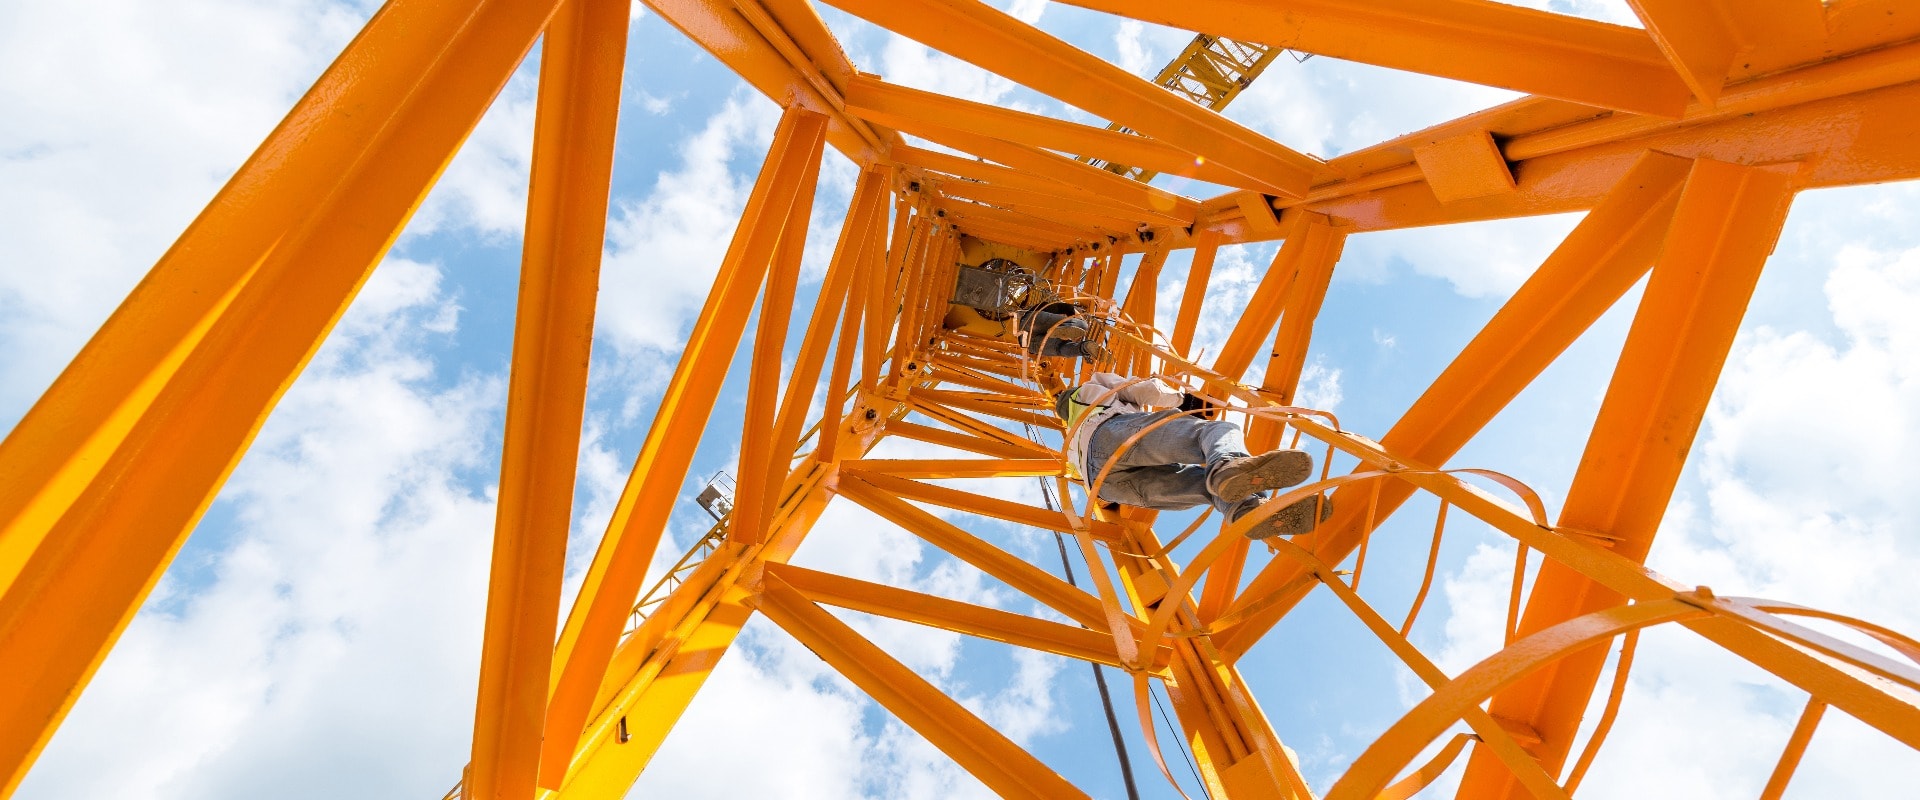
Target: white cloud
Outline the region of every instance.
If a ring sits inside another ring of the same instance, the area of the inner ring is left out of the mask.
[[[1147,76],[1149,70],[1159,66],[1151,63],[1151,58],[1142,40],[1145,24],[1137,20],[1124,19],[1119,22],[1114,35],[1114,43],[1118,56],[1118,64],[1124,69],[1133,74]]]
[[[650,114],[658,116],[669,114],[677,97],[658,97],[641,89],[635,96],[641,108]]]
[[[21,790],[22,798],[100,796],[180,798],[256,796],[430,795],[452,784],[466,751],[493,515],[492,500],[467,485],[467,474],[489,467],[482,444],[497,421],[504,385],[488,377],[446,382],[419,348],[437,336],[428,326],[457,313],[434,265],[398,260],[383,265],[314,362],[288,393],[223,492],[214,516],[230,518],[233,541],[204,556],[203,577],[172,571],[115,648]]]
[[[1783,599],[1869,618],[1905,631],[1920,630],[1920,588],[1892,565],[1920,563],[1920,544],[1909,534],[1920,527],[1920,501],[1910,487],[1912,449],[1920,433],[1920,326],[1911,311],[1920,301],[1920,246],[1892,253],[1855,247],[1838,252],[1824,290],[1841,340],[1832,343],[1809,331],[1781,331],[1765,325],[1741,337],[1708,414],[1700,453],[1702,494],[1691,500],[1698,515],[1666,530],[1651,559],[1677,573],[1696,574],[1719,591]]]
[[[9,110],[8,124],[0,127],[0,212],[9,222],[0,233],[0,336],[11,344],[0,357],[0,423],[9,423],[25,409],[359,28],[373,8],[321,0],[273,0],[261,3],[203,0],[159,6],[114,0],[60,4],[9,4],[0,14],[0,104]],[[522,223],[532,115],[532,80],[525,76],[510,85],[450,167],[410,228],[413,233],[460,228],[491,234],[514,234]]]
[[[1243,308],[1254,292],[1276,247],[1271,244],[1258,245],[1227,245],[1219,248],[1206,286],[1197,328],[1187,353],[1206,365],[1218,354],[1239,318],[1227,314],[1211,313],[1220,309]],[[1157,293],[1156,319],[1170,321],[1161,327],[1170,335],[1187,287],[1186,274],[1182,273],[1178,282],[1164,284]]]
[[[714,771],[733,761],[747,727],[747,742],[804,743],[799,751],[782,755],[783,768],[741,777],[747,783],[729,787],[730,796],[925,798],[992,797],[984,786],[917,734],[886,712],[787,634],[756,617],[671,734],[630,796],[710,796]],[[992,644],[964,648],[961,635],[933,628],[833,609],[834,615],[1019,743],[1061,731],[1055,712],[1054,683],[1064,659]],[[793,561],[796,565],[983,605],[1005,607],[1010,594],[979,572],[929,547],[922,540],[846,499],[835,499],[816,524]],[[951,481],[955,487],[1033,502],[1033,481]],[[903,440],[885,440],[870,458],[920,458],[952,456],[947,449]],[[1001,659],[1011,660],[1011,677],[983,685],[969,658]],[[982,519],[929,508],[980,535]],[[989,523],[1000,537],[1007,526]],[[1009,609],[1034,614],[1033,607]]]
[[[1050,0],[1010,0],[1002,10],[1017,19],[1028,24],[1036,24],[1044,13]]]
[[[1759,324],[1741,334],[1727,363],[1694,451],[1692,480],[1682,483],[1648,561],[1652,567],[1679,580],[1711,586],[1717,593],[1778,599],[1865,618],[1907,632],[1920,630],[1920,589],[1908,577],[1920,559],[1920,546],[1909,533],[1920,528],[1920,503],[1908,485],[1908,455],[1920,433],[1920,327],[1910,310],[1920,303],[1920,246],[1900,248],[1845,247],[1829,258],[1825,292],[1835,334]],[[1582,796],[1753,796],[1764,785],[1806,695],[1685,630],[1662,628],[1644,635],[1618,723],[1582,789]],[[1800,796],[1890,796],[1905,792],[1920,769],[1920,754],[1842,713],[1830,709],[1792,785]],[[1499,647],[1514,549],[1505,541],[1484,545],[1442,584],[1450,609],[1440,663],[1455,674]],[[1796,222],[1804,232],[1847,223],[1818,214]],[[1586,714],[1589,728],[1598,716],[1610,672]]]
[[[1313,57],[1301,62],[1283,54],[1232,103],[1226,115],[1293,148],[1327,158],[1347,153],[1518,97],[1515,92],[1325,57]]]
[[[1339,273],[1366,280],[1380,280],[1409,267],[1415,274],[1446,280],[1458,294],[1468,297],[1505,297],[1512,293],[1538,268],[1582,218],[1581,214],[1561,214],[1358,234],[1348,238]]]
[[[758,615],[748,623],[733,650],[723,658],[628,796],[637,797],[716,797],[716,775],[727,775],[727,796],[832,799],[864,797],[872,762],[873,738],[865,732],[863,720],[869,701],[808,651]],[[739,769],[741,753],[753,753],[753,769]]]
[[[997,104],[1015,90],[1015,84],[1008,79],[899,35],[887,31],[880,56],[881,74],[891,83],[982,103]]]
[[[0,373],[0,427],[9,427],[59,371],[359,26],[365,12],[331,3],[290,0],[252,3],[200,0],[162,5],[115,0],[71,3],[10,3],[0,7],[0,107],[8,110],[0,131],[0,260]]]
[[[1326,411],[1335,411],[1344,397],[1341,383],[1342,369],[1327,366],[1323,359],[1315,359],[1303,367],[1295,404]]]
[[[525,222],[536,101],[538,57],[530,57],[504,88],[454,158],[408,226],[408,235],[426,235],[450,229],[490,237],[519,237]]]
[[[1642,26],[1627,0],[1497,0],[1503,3],[1616,24],[1637,27]]]
[[[681,167],[660,174],[651,193],[639,202],[616,200],[608,228],[608,246],[601,279],[601,308],[596,325],[618,353],[631,357],[642,350],[663,351],[676,348],[712,285],[777,120],[777,108],[761,99],[735,95],[695,134],[680,145]]]

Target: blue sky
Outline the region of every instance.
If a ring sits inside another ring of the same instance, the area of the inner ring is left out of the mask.
[[[533,58],[489,114],[320,355],[300,378],[22,789],[23,798],[437,796],[455,779],[468,747],[533,108]],[[0,9],[0,429],[11,425],[373,9],[319,0],[28,3]],[[1803,194],[1755,298],[1651,560],[1657,570],[1728,593],[1783,598],[1920,631],[1918,501],[1902,480],[1920,427],[1920,189],[1910,183]],[[656,17],[635,9],[571,557],[576,573],[599,536],[766,147],[778,110]],[[664,747],[635,797],[984,797],[979,785],[774,627],[756,620]],[[1350,240],[1314,336],[1305,397],[1366,434],[1382,434],[1578,218],[1578,214],[1357,236]],[[1752,797],[1799,710],[1797,694],[1682,634],[1648,636],[1622,718],[1581,797]],[[1320,789],[1421,694],[1369,635],[1318,592],[1241,664],[1267,712]],[[1097,797],[1123,796],[1086,666],[850,613],[846,618]],[[1318,58],[1277,63],[1228,114],[1301,150],[1332,156],[1512,97],[1504,92]],[[1526,479],[1557,511],[1633,311],[1636,289],[1454,461]],[[1033,614],[1034,607],[843,500],[821,522],[797,563]],[[1415,640],[1455,673],[1497,648],[1512,546],[1476,525],[1455,521]],[[855,63],[894,82],[1091,122],[1085,114],[822,8]],[[1794,785],[1805,797],[1882,795],[1920,776],[1920,757],[1833,712]],[[1190,35],[1033,0],[997,4],[1139,74],[1155,72]],[[1409,601],[1423,563],[1433,506],[1415,501],[1376,536],[1363,593],[1391,616]],[[854,168],[830,154],[819,188],[800,308],[807,308],[851,192]],[[1207,296],[1211,311],[1244,302],[1274,246],[1224,249]],[[741,437],[737,385],[709,428],[694,475],[728,467]],[[1055,567],[1052,537],[1009,525],[967,526]],[[1123,693],[1120,710],[1145,796],[1176,797],[1150,766]],[[1552,0],[1536,7],[1629,22],[1624,3]],[[1162,276],[1163,319],[1182,293],[1187,258],[1176,253]],[[667,561],[702,527],[690,502],[674,518]],[[1232,315],[1209,314],[1198,345],[1216,351]],[[1034,482],[1007,480],[990,491],[1038,503]],[[1204,198],[1211,187],[1165,178],[1160,185]],[[751,772],[737,769],[743,747],[769,752]],[[934,452],[894,442],[880,455]],[[717,773],[745,782],[731,791],[710,782]]]

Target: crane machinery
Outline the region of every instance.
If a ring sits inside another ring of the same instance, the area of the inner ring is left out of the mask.
[[[1651,570],[1644,563],[1751,294],[1797,191],[1920,178],[1920,10],[1906,0],[1631,0],[1642,29],[1479,0],[1428,2],[1063,0],[1076,7],[1206,34],[1156,84],[977,0],[821,0],[829,6],[1111,122],[1106,129],[902,86],[856,69],[807,0],[646,0],[647,7],[785,109],[718,272],[572,608],[562,615],[562,579],[629,17],[628,0],[388,0],[0,446],[0,794],[16,787],[259,429],[483,113],[536,43],[541,44],[537,121],[471,758],[453,795],[474,798],[598,798],[624,795],[751,616],[764,616],[1001,796],[1084,797],[1082,790],[826,609],[833,607],[930,626],[1111,667],[1150,737],[1149,691],[1160,691],[1210,798],[1407,798],[1464,758],[1460,798],[1571,797],[1606,741],[1642,630],[1678,628],[1805,693],[1804,712],[1769,776],[1766,797],[1780,797],[1829,706],[1909,748],[1920,748],[1920,642],[1880,625],[1778,599],[1727,597]],[[1409,227],[1578,211],[1584,218],[1394,425],[1359,431],[1299,402],[1301,372],[1328,286],[1348,238]],[[1092,368],[1183,383],[1246,425],[1254,443],[1310,448],[1322,472],[1262,508],[1323,494],[1335,512],[1314,534],[1252,543],[1240,523],[1160,530],[1151,511],[1101,506],[1067,480],[1047,392]],[[1235,42],[1248,79],[1282,49],[1519,91],[1525,97],[1328,160],[1299,152],[1220,114],[1239,77],[1186,97],[1162,85]],[[1315,592],[1367,631],[1428,692],[1328,783],[1303,776],[1238,665]],[[1372,533],[1391,516],[1434,506],[1434,553],[1452,520],[1473,519],[1518,543],[1500,650],[1451,675],[1408,637],[1433,581],[1433,561],[1404,616],[1360,592]],[[1645,284],[1597,418],[1576,474],[1551,514],[1539,488],[1453,458],[1617,300]],[[790,564],[829,502],[861,505],[1053,612],[1054,619],[996,610]],[[737,481],[700,548],[643,598],[651,561],[756,305]],[[1099,318],[1108,349],[1097,365],[1030,357],[990,304],[952,303],[961,273],[997,259]],[[859,176],[816,303],[794,309],[814,189],[825,158],[849,159]],[[966,529],[984,517],[1056,532],[1090,569],[1077,585]],[[1205,308],[1209,273],[1222,246],[1278,241],[1278,252],[1243,307]],[[962,488],[967,478],[1043,479],[1060,505],[1038,507]],[[1177,316],[1157,319],[1159,273],[1173,251],[1192,250]],[[950,459],[870,458],[888,436],[948,448]],[[1191,351],[1203,312],[1235,320],[1217,354]],[[1160,173],[1228,188],[1194,199],[1150,183]],[[1808,621],[1853,629],[1887,648],[1863,648]],[[807,319],[785,381],[788,321]],[[832,400],[808,432],[812,386]],[[1582,717],[1598,701],[1601,722],[1583,737]]]

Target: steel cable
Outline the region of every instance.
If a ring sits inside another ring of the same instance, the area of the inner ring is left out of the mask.
[[[1119,725],[1103,670],[1098,663],[1090,663],[1117,757],[1120,763],[1122,776],[1129,800],[1140,800],[1127,749]],[[1069,585],[1077,587],[1077,581],[1071,566],[1064,538],[1059,532],[1055,530],[1054,535],[1062,565],[1064,576]],[[1049,510],[1058,511],[1060,506],[1051,484],[1045,476],[1037,478],[1042,488],[1043,501]],[[1029,438],[1036,443],[1042,443],[1037,430],[1029,423],[1023,423]]]

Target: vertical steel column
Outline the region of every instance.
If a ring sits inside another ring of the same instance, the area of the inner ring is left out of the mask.
[[[1002,797],[1052,800],[1087,796],[1012,741],[792,588],[776,575],[766,574],[754,604],[760,611]]]
[[[857,301],[848,301],[849,292],[871,240],[870,231],[878,199],[883,199],[885,170],[871,169],[863,172],[856,185],[832,259],[818,295],[783,397],[773,436],[775,450],[769,468],[769,487],[777,487],[786,474],[808,412],[815,386],[824,367],[829,346],[841,321],[842,308],[857,321]],[[837,424],[842,390],[830,380],[826,389],[820,426],[821,447],[828,447],[834,432],[829,420]]]
[[[1305,799],[1306,782],[1233,666],[1224,662],[1205,635],[1182,635],[1169,642],[1173,652],[1166,688],[1209,793],[1218,796]],[[1132,597],[1136,613],[1149,614],[1168,602],[1180,604],[1172,630],[1183,633],[1195,631],[1198,621],[1191,597],[1166,595],[1172,564],[1121,552],[1121,548],[1108,549]],[[1161,552],[1164,548],[1150,527],[1143,525],[1123,526],[1128,551],[1135,553]],[[1128,511],[1125,516],[1146,524],[1151,516]],[[1142,725],[1151,724],[1150,714],[1142,713]]]
[[[893,341],[894,346],[889,371],[890,378],[897,384],[902,380],[905,364],[913,358],[915,328],[922,310],[915,302],[925,281],[929,262],[928,251],[939,244],[932,241],[934,229],[930,214],[921,206],[913,221],[899,275],[898,322],[894,330]]]
[[[277,402],[332,328],[444,167],[536,39],[559,2],[443,3],[397,0],[380,12],[167,253],[0,447],[0,661],[8,671],[0,696],[0,795],[12,791],[205,510]]]
[[[1312,257],[1297,260],[1294,265],[1295,275],[1286,300],[1262,382],[1263,389],[1276,395],[1282,404],[1293,405],[1315,322],[1328,290],[1332,274],[1344,248],[1345,232],[1330,228],[1325,232],[1324,245],[1315,251]],[[1283,430],[1281,424],[1270,419],[1260,418],[1252,421],[1247,432],[1249,450],[1258,453],[1278,447]]]
[[[1642,277],[1659,253],[1691,161],[1649,152],[1628,172],[1383,437],[1384,445],[1426,463],[1444,464]],[[1309,547],[1327,563],[1338,563],[1360,544],[1368,502],[1361,495],[1336,493],[1335,515],[1315,533]],[[1244,653],[1306,593],[1300,587],[1284,599],[1214,639],[1232,659]],[[1305,571],[1291,560],[1275,560],[1264,567],[1226,614],[1288,587]],[[1382,522],[1412,494],[1414,488],[1395,482],[1382,487],[1374,524]]]
[[[802,179],[816,168],[824,140],[825,116],[790,107],[781,119],[768,154],[703,309],[668,387],[555,649],[556,679],[550,695],[541,765],[541,786],[551,789],[564,773],[590,712],[590,706],[631,609],[725,377],[727,367],[743,335],[753,297],[769,265],[786,222],[797,204],[810,201],[811,191],[802,191]]]
[[[808,162],[792,211],[785,220],[762,302],[752,352],[748,365],[749,377],[743,420],[738,482],[728,536],[737,543],[759,542],[777,504],[780,479],[786,474],[792,446],[779,440],[780,377],[785,348],[820,165],[820,153],[815,152]]]
[[[570,763],[563,787],[551,800],[594,800],[626,793],[751,616],[750,595],[742,586],[766,563],[786,563],[832,498],[831,467],[804,460],[787,484],[792,487],[777,510],[771,536],[759,545],[727,544],[675,590],[620,647],[592,700],[590,723],[565,746]],[[837,450],[855,459],[872,447],[883,431],[877,428],[841,431]],[[880,414],[887,416],[894,410],[892,402],[881,400]]]
[[[496,524],[469,771],[462,790],[466,798],[529,798],[535,792],[570,520],[590,356],[628,27],[627,0],[573,0],[563,4],[548,28],[543,45],[527,218],[497,505]]]
[[[1612,552],[1639,562],[1646,558],[1761,270],[1778,237],[1792,196],[1789,173],[1781,168],[1755,168],[1701,159],[1693,164],[1663,252],[1655,266],[1559,520],[1559,525],[1616,536]],[[1569,656],[1493,696],[1489,712],[1537,730],[1542,741],[1531,749],[1552,774],[1562,767],[1607,654],[1603,647]],[[1573,618],[1621,604],[1626,598],[1559,562],[1548,560],[1540,573],[1518,630],[1521,637]],[[1461,797],[1506,798],[1518,788],[1504,767],[1476,749],[1461,788]]]
[[[1334,229],[1325,215],[1290,209],[1284,217],[1285,240],[1240,319],[1214,362],[1214,370],[1229,378],[1238,380],[1251,364],[1260,343],[1273,328],[1295,292],[1295,285],[1302,270],[1317,271],[1336,262],[1343,246],[1344,235]]]
[[[903,273],[907,267],[906,251],[911,247],[912,233],[917,228],[914,206],[903,193],[895,199],[890,233],[878,269],[873,274],[868,292],[869,301],[866,313],[862,366],[862,385],[869,391],[888,376],[886,352],[893,331],[892,324],[900,312],[898,295]]]
[[[1190,266],[1185,281],[1181,305],[1171,337],[1172,350],[1182,353],[1188,353],[1195,335],[1201,309],[1220,242],[1220,234],[1212,229],[1204,229],[1196,233]]]
[[[1154,326],[1157,301],[1157,283],[1168,256],[1168,249],[1164,246],[1154,246],[1143,255],[1127,293],[1124,307],[1128,316],[1138,323],[1150,327]],[[1132,353],[1127,364],[1129,373],[1151,373],[1153,369],[1152,357],[1145,352]]]

